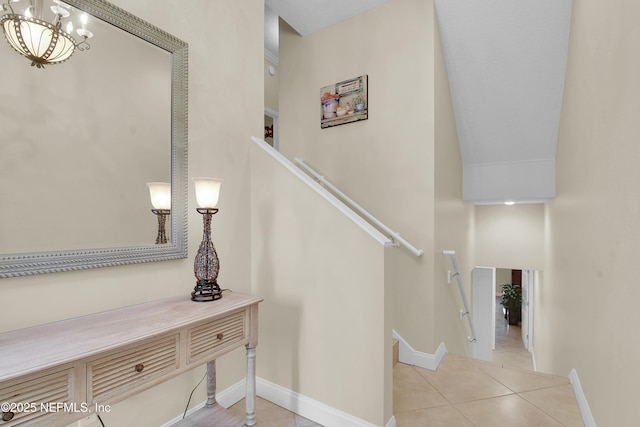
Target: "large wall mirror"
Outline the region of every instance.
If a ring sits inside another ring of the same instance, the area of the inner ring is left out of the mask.
[[[41,69],[30,65],[30,61],[13,50],[6,41],[0,41],[0,59],[3,69],[0,85],[0,233],[0,278],[183,258],[187,257],[187,137],[188,47],[185,42],[103,0],[65,0],[73,13],[81,11],[89,15],[87,26],[94,34],[88,50],[75,52],[66,62]],[[166,222],[168,243],[155,244],[159,220],[153,213],[146,182],[171,182],[171,212]],[[48,18],[49,0],[44,0],[44,18]],[[21,15],[20,4],[25,0],[12,4]]]

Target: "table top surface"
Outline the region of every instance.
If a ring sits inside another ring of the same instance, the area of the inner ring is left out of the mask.
[[[261,298],[235,292],[224,292],[222,299],[206,302],[193,302],[188,295],[167,298],[78,317],[6,332],[0,334],[0,381],[4,381],[18,376],[64,364],[131,343],[145,339],[202,321],[212,320],[261,302]]]

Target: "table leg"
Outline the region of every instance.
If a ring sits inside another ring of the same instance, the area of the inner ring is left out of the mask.
[[[247,345],[247,350],[246,354],[247,358],[246,379],[246,415],[245,426],[251,427],[256,425],[255,411],[256,395],[256,377],[255,362],[256,352],[255,347],[251,347]]]
[[[217,404],[215,397],[216,391],[216,364],[215,360],[214,360],[207,363],[207,399],[206,406],[210,407]]]

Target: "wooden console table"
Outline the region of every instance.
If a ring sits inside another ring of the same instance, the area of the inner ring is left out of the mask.
[[[255,426],[255,349],[257,342],[259,298],[233,292],[225,292],[222,299],[211,302],[192,302],[188,296],[175,297],[8,332],[0,334],[0,426],[63,426],[105,409],[114,403],[183,373],[204,363],[208,364],[207,405],[180,422],[179,426],[204,425]],[[244,345],[247,349],[246,396],[246,420],[233,420],[215,400],[215,358]]]

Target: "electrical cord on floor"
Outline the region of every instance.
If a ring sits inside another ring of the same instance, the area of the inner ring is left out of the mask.
[[[99,414],[96,413],[97,417],[100,422],[100,424],[103,426],[101,427],[105,427],[105,425]]]
[[[187,411],[194,392],[197,388],[207,376],[207,373],[205,373],[205,374],[201,380],[196,385],[191,392],[186,406],[184,411],[182,419],[184,419],[186,416]]]

